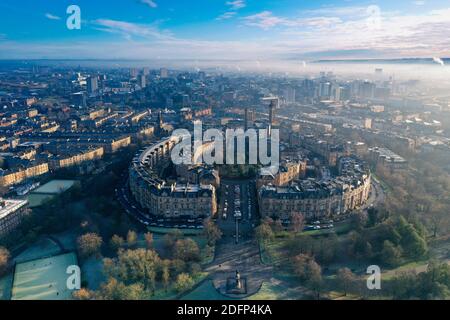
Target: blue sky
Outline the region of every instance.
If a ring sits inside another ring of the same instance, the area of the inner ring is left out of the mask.
[[[450,0],[362,1],[353,0],[335,1],[316,0],[312,1],[295,0],[156,0],[2,0],[0,4],[0,58],[57,58],[84,59],[88,58],[121,59],[197,59],[201,60],[218,59],[283,59],[364,58],[435,57],[450,56],[450,42],[448,35],[450,28]],[[77,4],[81,8],[82,30],[69,30],[66,26],[66,8],[72,4]]]

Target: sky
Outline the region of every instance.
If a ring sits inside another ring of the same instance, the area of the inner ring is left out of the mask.
[[[346,0],[339,1],[313,0],[125,0],[0,0],[0,59],[168,59],[208,61],[213,60],[294,60],[396,58],[431,57],[450,57],[450,0],[410,0],[368,1]],[[81,13],[81,30],[68,30],[66,23],[69,16],[66,11],[70,5],[78,5]]]

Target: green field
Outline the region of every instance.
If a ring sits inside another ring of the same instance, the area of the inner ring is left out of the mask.
[[[215,289],[211,280],[206,280],[208,281],[204,281],[201,285],[191,292],[181,298],[181,300],[230,300],[230,298],[228,298],[222,295]]]
[[[154,227],[147,227],[148,230],[153,233],[162,234],[166,234],[177,230],[181,232],[183,235],[188,236],[193,236],[200,235],[204,232],[203,231],[202,229],[180,229],[172,228]]]
[[[73,253],[66,254],[17,264],[15,270],[13,287],[12,292],[12,300],[64,300],[71,299],[72,291],[66,288],[66,283],[67,277],[66,270],[69,265],[77,265],[77,256]]]

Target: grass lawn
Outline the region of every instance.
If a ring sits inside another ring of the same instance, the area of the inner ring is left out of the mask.
[[[268,282],[264,282],[259,292],[249,297],[248,300],[299,300],[305,297],[307,290],[303,287],[299,285],[297,280],[294,277],[290,276],[277,275]]]
[[[286,261],[287,257],[284,250],[284,247],[286,240],[285,238],[276,238],[269,243],[260,245],[261,251],[261,257],[262,263],[266,264],[279,265]]]
[[[393,188],[378,176],[375,174],[376,170],[374,167],[372,171],[372,176],[374,177],[375,181],[379,183],[383,189],[383,191],[384,191],[389,193],[393,191]]]
[[[393,269],[382,272],[382,279],[385,280],[390,280],[396,276],[398,274],[402,272],[413,271],[417,272],[418,273],[424,272],[427,270],[428,262],[427,260],[421,260],[423,261],[418,261],[410,262]]]
[[[77,265],[77,257],[72,253],[21,263],[16,265],[12,294],[12,300],[67,300],[72,298],[72,291],[68,289],[66,283],[68,275],[66,273],[67,267],[71,265]]]
[[[207,280],[209,281],[205,281],[198,287],[193,291],[182,297],[180,300],[232,300],[222,295],[215,289],[212,280]]]
[[[361,298],[359,295],[347,293],[349,294],[345,295],[341,292],[333,291],[329,291],[328,294],[329,299],[336,300],[360,300]]]
[[[177,291],[174,286],[173,282],[170,287],[169,287],[167,291],[161,288],[157,290],[156,289],[155,295],[150,299],[153,300],[173,300],[177,299],[180,295],[180,292]],[[209,273],[201,272],[193,278],[194,282],[194,287],[198,284],[205,280]],[[199,287],[192,291],[193,292],[195,292]],[[182,301],[183,300],[185,300],[183,295]],[[188,293],[185,294],[188,295]],[[189,289],[188,292],[190,291]]]
[[[182,235],[189,236],[193,236],[200,235],[204,232],[203,231],[202,229],[181,229],[171,228],[155,227],[149,226],[151,227],[147,227],[147,228],[150,232],[159,234],[163,234],[163,235],[174,231],[177,230],[184,234]]]

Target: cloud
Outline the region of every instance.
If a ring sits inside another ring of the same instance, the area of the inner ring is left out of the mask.
[[[54,20],[61,20],[61,17],[54,15],[50,13],[46,13],[45,16],[47,19]]]
[[[234,11],[228,11],[230,12],[225,12],[225,13],[216,18],[216,20],[224,20],[229,19],[233,17],[238,13]]]
[[[172,38],[171,34],[167,31],[160,30],[157,26],[153,25],[147,25],[139,24],[123,21],[108,19],[98,19],[93,22],[94,28],[98,30],[111,33],[115,33],[123,35],[126,39],[131,39],[134,37],[150,39],[168,39]]]
[[[140,2],[150,7],[151,8],[157,8],[158,6],[156,2],[152,0],[140,0]]]
[[[328,51],[343,52],[365,52],[369,50],[379,55],[384,53],[390,57],[414,56],[449,56],[450,40],[445,36],[450,27],[450,8],[429,11],[418,14],[407,14],[399,12],[380,11],[379,16],[375,17],[366,9],[353,7],[351,8],[323,8],[302,12],[296,17],[289,17],[277,16],[268,10],[243,18],[244,25],[259,28],[265,31],[271,29],[277,33],[277,40],[284,42],[286,54],[291,51],[294,56],[300,52],[324,52]],[[377,19],[377,28],[373,28],[373,18]],[[354,15],[349,14],[352,11]]]
[[[221,15],[216,18],[216,20],[225,20],[229,19],[233,17],[237,14],[237,11],[241,9],[246,7],[246,3],[245,0],[235,0],[233,1],[228,1],[224,4],[229,7],[227,11]]]
[[[289,24],[289,20],[282,18],[274,16],[271,11],[263,11],[263,12],[245,17],[244,20],[246,21],[246,25],[251,26],[257,27],[265,30],[281,25],[285,25],[285,26]]]
[[[334,25],[343,21],[338,17],[317,17],[303,18],[291,19],[280,17],[274,16],[272,12],[268,11],[263,11],[263,12],[245,17],[244,20],[246,25],[260,28],[266,30],[276,27],[280,26],[285,27],[315,27],[319,28]]]
[[[233,10],[238,10],[242,8],[246,7],[246,4],[244,0],[237,0],[233,1],[230,1],[226,2],[226,5],[230,6],[230,9]]]

